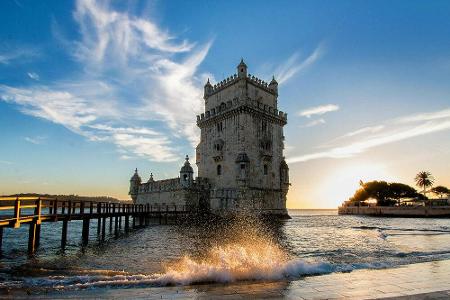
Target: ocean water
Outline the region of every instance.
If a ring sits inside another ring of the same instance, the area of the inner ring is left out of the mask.
[[[385,268],[420,262],[450,259],[450,219],[384,218],[360,216],[338,216],[336,210],[289,210],[292,219],[270,223],[242,218],[225,223],[170,225],[154,225],[134,230],[127,234],[122,232],[117,238],[111,232],[103,243],[98,239],[95,221],[91,225],[89,246],[80,247],[81,231],[81,222],[73,221],[69,223],[68,244],[65,252],[60,251],[61,223],[43,223],[41,231],[41,245],[33,258],[26,255],[28,226],[24,225],[19,229],[4,229],[3,252],[0,261],[0,291],[26,290],[35,293],[81,289],[126,288],[235,282],[244,281],[259,281],[300,280],[304,277],[336,272],[350,272],[356,269]]]

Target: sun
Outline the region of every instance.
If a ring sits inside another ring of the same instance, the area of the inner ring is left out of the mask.
[[[352,164],[338,169],[332,172],[326,177],[323,179],[322,184],[318,186],[318,192],[320,199],[325,199],[332,207],[336,207],[353,195],[355,191],[359,188],[359,184],[360,180],[364,182],[375,180],[395,181],[394,177],[388,173],[384,165],[364,162],[356,164]]]

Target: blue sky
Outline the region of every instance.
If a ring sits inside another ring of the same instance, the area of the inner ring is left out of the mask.
[[[199,132],[195,125],[195,116],[202,111],[202,87],[207,78],[218,81],[232,74],[241,57],[245,59],[250,73],[267,80],[274,74],[280,83],[279,108],[289,114],[286,136],[286,156],[290,164],[292,187],[288,197],[289,207],[334,207],[352,193],[360,180],[380,179],[401,181],[410,184],[418,171],[427,170],[433,173],[439,184],[450,186],[450,38],[450,3],[446,1],[198,1],[11,1],[0,1],[0,136],[3,144],[0,150],[0,194],[27,192],[71,193],[87,195],[109,195],[127,199],[128,179],[137,166],[145,180],[152,171],[158,179],[176,176],[185,154],[193,155]]]

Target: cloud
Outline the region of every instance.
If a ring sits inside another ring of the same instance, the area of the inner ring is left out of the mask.
[[[309,122],[303,126],[301,127],[313,127],[319,125],[325,124],[326,122],[323,118],[319,118],[321,119],[313,120]]]
[[[450,109],[445,109],[445,110],[434,112],[417,114],[415,115],[403,117],[396,120],[396,122],[401,123],[417,122],[424,121],[428,121],[442,119],[449,119],[450,117]]]
[[[40,78],[38,74],[34,72],[28,72],[27,74],[31,79],[35,80],[39,80],[39,78]]]
[[[383,125],[379,125],[377,126],[372,126],[364,127],[360,129],[350,132],[344,135],[343,137],[352,137],[352,136],[364,134],[369,133],[375,133],[381,130],[386,127]]]
[[[74,41],[65,37],[55,21],[53,25],[54,36],[65,48],[79,66],[81,71],[51,84],[38,83],[25,87],[0,85],[0,100],[17,104],[21,112],[59,124],[92,141],[110,142],[117,146],[122,156],[131,158],[138,157],[161,162],[173,161],[184,156],[176,145],[181,140],[187,140],[194,146],[198,141],[198,131],[195,126],[195,115],[202,111],[202,88],[206,74],[198,73],[198,68],[208,53],[211,42],[200,44],[181,39],[161,28],[148,16],[136,16],[127,11],[118,11],[107,1],[80,0],[76,2],[73,16],[79,28],[80,37]]]
[[[3,49],[0,53],[0,64],[8,65],[9,64],[13,62],[22,61],[26,61],[31,58],[39,56],[39,51],[35,49],[24,47],[18,48],[20,47],[14,47],[13,49],[9,49],[7,50]]]
[[[322,115],[326,113],[339,110],[339,106],[334,104],[326,104],[328,105],[324,105],[308,108],[306,109],[298,112],[297,114],[300,116],[306,117],[309,118],[314,115]]]
[[[286,82],[295,75],[299,72],[305,69],[313,64],[323,55],[324,49],[323,42],[305,59],[300,61],[300,53],[295,53],[289,57],[286,61],[279,66],[274,72],[278,82],[280,85]]]
[[[1,160],[0,159],[0,164],[8,165],[12,165],[13,163],[9,161]]]
[[[24,137],[24,140],[30,143],[37,145],[42,144],[43,141],[46,140],[46,137],[41,136],[38,136],[34,137]]]
[[[384,124],[377,126],[363,128],[346,135],[348,137],[353,137],[355,132],[359,133],[364,132],[371,132],[366,128],[378,128],[373,133],[365,135],[358,140],[352,141],[344,145],[333,147],[323,151],[291,157],[286,160],[291,163],[303,162],[323,158],[341,158],[350,157],[368,150],[375,147],[404,140],[407,139],[450,129],[450,109],[443,110],[424,114],[419,114],[403,117],[389,121]]]

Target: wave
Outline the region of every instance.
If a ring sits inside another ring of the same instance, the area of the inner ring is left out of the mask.
[[[330,263],[292,259],[279,247],[270,243],[235,244],[224,246],[218,246],[211,248],[203,258],[195,258],[187,255],[165,267],[163,272],[152,274],[111,274],[100,270],[97,274],[91,270],[85,275],[78,274],[41,277],[37,278],[24,278],[24,285],[30,287],[37,287],[45,289],[78,289],[110,286],[114,287],[153,286],[166,286],[214,283],[227,283],[245,281],[273,281],[295,279],[305,276],[324,274],[336,271],[336,266]]]
[[[227,283],[245,281],[276,281],[286,279],[297,279],[302,276],[319,275],[333,272],[336,268],[332,264],[326,263],[310,263],[299,260],[293,260],[287,262],[276,269],[257,268],[244,270],[240,272],[236,272],[227,268],[220,268],[203,265],[192,265],[193,268],[188,272],[177,272],[171,271],[159,274],[132,274],[116,275],[110,276],[101,274],[97,275],[54,276],[35,278],[26,278],[20,287],[34,287],[40,289],[49,289],[64,290],[109,287],[140,287],[180,286],[196,284],[221,283]],[[19,287],[19,282],[15,281],[13,287]]]

